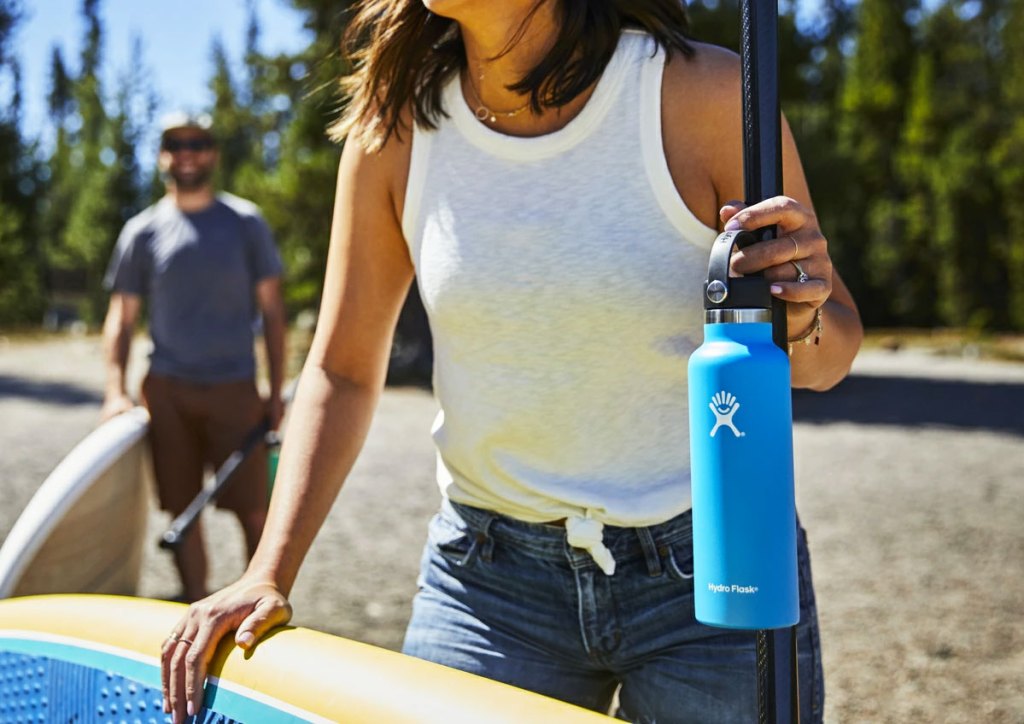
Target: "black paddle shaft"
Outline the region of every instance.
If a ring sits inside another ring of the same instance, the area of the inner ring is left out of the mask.
[[[269,431],[269,418],[264,418],[247,433],[239,448],[232,452],[216,472],[213,483],[203,488],[182,513],[177,516],[159,540],[159,547],[173,551],[179,547],[185,535],[197,521],[203,509],[220,495],[238,468],[257,446],[267,438]]]
[[[745,200],[748,205],[782,194],[783,186],[778,59],[778,0],[741,0],[741,51],[744,154],[744,186]],[[799,697],[795,627],[756,632],[757,665],[758,720],[760,724],[786,724],[799,722]],[[786,302],[777,298],[772,299],[773,341],[785,351],[788,346],[788,331],[786,321]],[[773,226],[755,231],[758,240],[774,238],[777,231]]]
[[[749,205],[783,194],[783,173],[781,143],[781,113],[779,97],[778,64],[778,13],[777,0],[741,0],[741,61],[742,83],[744,186],[745,202]],[[788,347],[788,333],[786,321],[786,302],[775,298],[773,302],[773,338],[777,345],[785,351]],[[753,232],[759,241],[776,237],[776,230],[772,225]]]

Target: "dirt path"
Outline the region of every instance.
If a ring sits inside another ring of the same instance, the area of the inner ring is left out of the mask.
[[[859,357],[853,376],[829,394],[795,394],[798,501],[810,542],[821,622],[827,695],[827,722],[1024,722],[1024,392],[1024,366],[937,359],[919,353],[875,353]],[[437,503],[429,428],[436,407],[427,392],[394,388],[385,393],[364,453],[316,542],[293,593],[297,623],[391,648],[399,646],[415,583],[416,568],[426,524]],[[96,339],[59,339],[0,343],[0,538],[4,535],[47,472],[97,421],[103,370]],[[240,532],[232,519],[213,512],[204,521],[214,555],[213,584],[222,586],[239,573],[243,564]],[[147,557],[141,595],[163,597],[177,592],[168,559],[153,546]],[[154,511],[150,528],[154,540],[168,519]]]

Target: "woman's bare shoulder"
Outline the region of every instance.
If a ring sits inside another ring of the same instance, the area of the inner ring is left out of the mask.
[[[742,106],[740,60],[736,54],[724,48],[704,43],[693,43],[695,53],[690,58],[675,52],[666,64],[662,92],[663,140],[669,160],[674,176],[696,175],[711,185],[716,204],[742,196]]]
[[[671,111],[687,116],[691,122],[701,122],[711,129],[719,128],[721,120],[739,118],[738,110],[741,106],[740,57],[728,49],[705,43],[693,43],[694,55],[685,58],[681,53],[674,53],[666,64],[664,76],[664,98]]]
[[[404,200],[405,190],[408,178],[413,138],[413,124],[411,112],[407,110],[402,113],[397,129],[381,142],[376,139],[381,130],[361,123],[354,125],[345,141],[345,155],[351,155],[352,173],[358,182],[385,190],[391,198],[399,219]]]

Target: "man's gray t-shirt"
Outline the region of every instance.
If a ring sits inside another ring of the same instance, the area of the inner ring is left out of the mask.
[[[253,326],[257,311],[255,285],[264,279],[281,275],[282,264],[271,233],[255,204],[222,192],[210,207],[195,213],[184,213],[167,197],[128,221],[120,235],[104,281],[110,291],[144,296],[148,301],[150,332],[154,346],[150,361],[150,371],[202,384],[252,379],[255,374]]]

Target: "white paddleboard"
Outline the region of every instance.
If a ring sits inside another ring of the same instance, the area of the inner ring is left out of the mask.
[[[0,598],[47,593],[100,593],[134,595],[139,579],[149,503],[150,460],[147,438],[149,414],[139,406],[104,423],[81,441],[47,477],[14,525],[0,549]]]

